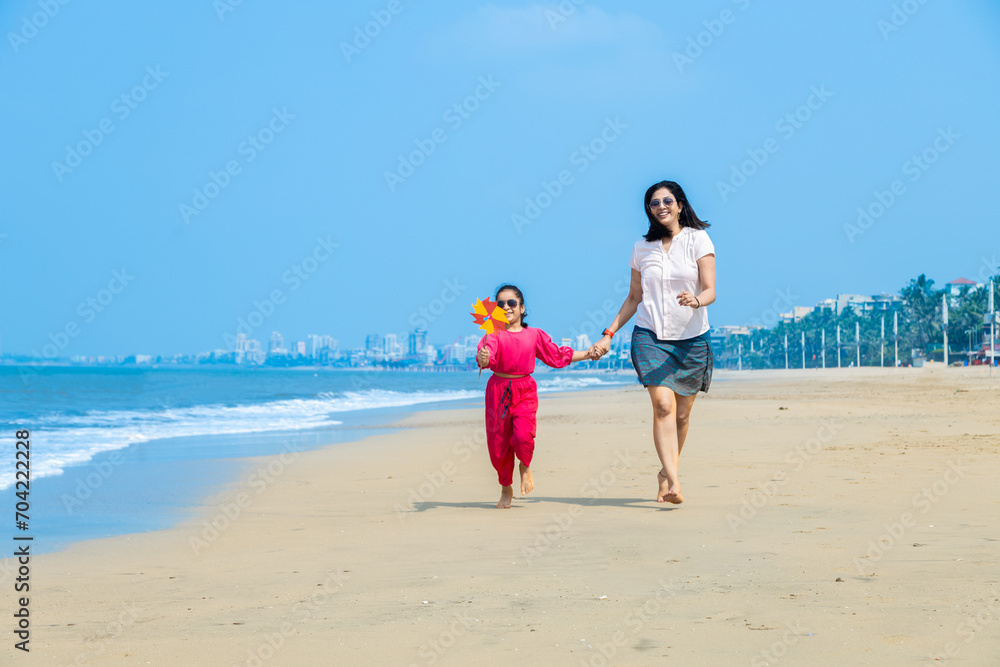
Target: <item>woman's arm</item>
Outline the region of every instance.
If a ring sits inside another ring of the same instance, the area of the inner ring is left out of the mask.
[[[714,254],[708,254],[697,260],[699,279],[703,289],[697,296],[685,291],[680,293],[677,298],[680,305],[695,308],[707,306],[716,301],[716,263]]]
[[[643,296],[641,275],[639,271],[632,269],[631,274],[629,292],[615,317],[608,328],[614,334],[631,319],[635,314]],[[593,345],[589,351],[591,358],[599,358],[608,352],[610,348],[611,337],[605,334],[598,342]]]

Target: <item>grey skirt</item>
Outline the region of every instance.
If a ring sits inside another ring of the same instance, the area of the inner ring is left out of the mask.
[[[635,326],[632,333],[631,352],[632,361],[640,382],[644,386],[667,386],[678,395],[689,396],[701,391],[707,392],[710,386],[713,368],[713,356],[708,331],[694,338],[679,340],[661,340],[656,337],[654,332],[645,328]]]

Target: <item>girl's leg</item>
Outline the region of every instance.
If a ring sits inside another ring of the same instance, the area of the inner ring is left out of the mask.
[[[529,467],[533,457],[536,428],[536,421],[534,413],[527,415],[514,416],[513,425],[513,431],[512,438],[513,450],[519,460],[519,468],[521,480],[520,489],[521,497],[528,494],[534,489],[533,477]]]
[[[538,402],[535,382],[524,382],[515,393],[516,402],[511,405],[511,413],[513,424],[511,442],[516,456],[520,462],[519,468],[521,479],[520,490],[522,497],[528,494],[534,489],[533,478],[530,467],[533,456],[536,434],[536,419]]]
[[[679,444],[677,419],[678,407],[677,397],[670,388],[659,386],[647,386],[653,409],[653,435],[654,443],[662,468],[658,474],[659,486],[657,501],[678,504],[683,502],[678,475]]]
[[[499,509],[510,508],[513,497],[513,489],[512,484],[514,464],[514,448],[512,444],[512,420],[509,414],[505,418],[497,420],[500,426],[495,438],[496,447],[490,446],[491,461],[498,473],[498,480],[501,486],[501,496],[496,506]]]
[[[485,414],[487,445],[491,463],[498,474],[498,480],[502,488],[501,498],[497,505],[498,508],[509,508],[512,497],[512,479],[514,463],[514,450],[511,444],[511,433],[512,421],[509,414],[502,416],[504,409],[502,398],[502,386],[492,376],[486,387],[485,406]]]
[[[510,427],[510,420],[504,420],[498,423],[498,428],[491,433],[487,432],[487,441],[491,463],[498,474],[498,481],[501,486],[511,486],[514,464],[514,449],[511,444]]]
[[[496,506],[499,509],[507,509],[511,507],[513,496],[513,489],[511,485],[501,487],[501,496]]]

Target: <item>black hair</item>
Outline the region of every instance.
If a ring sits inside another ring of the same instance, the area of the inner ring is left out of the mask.
[[[495,295],[495,300],[499,300],[499,295],[502,291],[509,290],[514,292],[521,305],[526,305],[521,291],[517,286],[509,284],[504,284],[497,289]],[[525,320],[527,313],[526,309],[524,313],[521,317],[521,324],[524,328],[528,326]]]
[[[711,225],[707,222],[699,219],[687,199],[686,195],[680,185],[673,181],[661,181],[649,187],[644,195],[644,209],[650,224],[649,229],[643,238],[649,242],[671,237],[670,231],[656,219],[650,210],[650,202],[655,191],[665,187],[671,194],[681,209],[678,222],[680,226],[700,230],[704,229]]]

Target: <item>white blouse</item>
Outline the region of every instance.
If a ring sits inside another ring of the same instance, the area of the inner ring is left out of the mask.
[[[643,296],[637,310],[636,325],[651,330],[660,340],[681,340],[696,337],[710,330],[706,307],[694,308],[677,304],[677,294],[686,290],[697,296],[703,291],[696,260],[715,252],[714,246],[705,230],[697,230],[682,226],[680,232],[672,239],[670,249],[665,251],[661,241],[648,242],[642,239],[635,244],[631,258],[630,267],[640,272]]]

